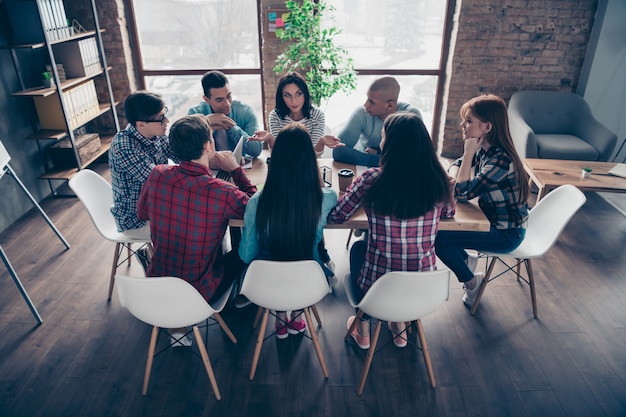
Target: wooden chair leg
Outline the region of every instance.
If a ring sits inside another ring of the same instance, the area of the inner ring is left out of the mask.
[[[359,310],[355,318],[355,319],[350,327],[344,337],[344,340],[348,340],[349,337],[351,337],[351,334],[354,329],[357,325],[359,320],[360,320],[364,313],[363,311]]]
[[[256,369],[258,362],[263,343],[265,333],[268,321],[269,315],[269,309],[265,309],[262,320],[261,325],[257,339],[255,350],[249,377],[250,380],[253,380],[255,375]]]
[[[485,276],[482,283],[475,301],[470,311],[471,315],[474,315],[477,309],[483,294],[485,290],[488,283],[496,262],[497,257],[492,257],[488,268]]]
[[[216,380],[206,348],[202,339],[202,337],[197,325],[193,325],[193,331],[195,335],[198,346],[198,349],[200,353],[211,384],[215,394],[217,400],[220,400],[221,398],[220,394]]]
[[[263,308],[262,307],[258,307],[257,311],[253,324],[253,329],[256,329],[257,326],[259,321],[261,318],[263,312]]]
[[[154,355],[159,329],[157,326],[154,326],[152,331],[146,363],[146,367],[144,375],[144,380],[142,392],[142,395],[146,396],[148,387]]]
[[[320,326],[321,328],[322,324],[321,319],[317,309],[316,305],[314,305],[310,307],[312,310],[319,327]]]
[[[221,317],[222,316],[218,313],[216,311],[213,315],[213,317],[218,323],[222,329],[233,343],[236,344],[237,340],[234,335],[231,331],[229,327]]]
[[[531,299],[533,311],[533,315],[536,320],[538,317],[537,308],[536,293],[534,275],[530,259],[525,259],[524,261],[528,277],[531,294]]]
[[[436,387],[436,383],[433,370],[431,361],[428,347],[424,331],[422,324],[421,319],[416,320],[416,321],[419,338],[426,367],[432,389]]]
[[[313,324],[309,308],[305,308],[304,312],[307,322],[311,336],[312,341],[314,345],[324,376],[327,379],[329,375],[324,357],[317,337],[317,333]]]
[[[114,284],[115,275],[117,270],[118,262],[120,254],[124,247],[120,247],[120,242],[116,243],[113,261],[111,271],[107,302],[108,301],[110,301],[112,297],[112,295]]]
[[[375,328],[370,347],[367,354],[359,386],[358,391],[358,395],[361,396],[363,391],[364,387],[369,371],[377,343],[379,336],[381,328],[382,322],[379,320],[377,320],[377,324]]]

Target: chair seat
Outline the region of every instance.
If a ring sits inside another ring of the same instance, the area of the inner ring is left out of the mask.
[[[573,135],[559,134],[536,134],[536,138],[539,157],[545,159],[557,159],[593,161],[598,160],[599,154],[597,150],[587,142]]]

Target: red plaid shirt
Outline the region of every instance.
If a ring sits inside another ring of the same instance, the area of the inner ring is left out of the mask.
[[[248,197],[256,192],[256,187],[250,183],[241,167],[231,173],[236,185],[214,178],[208,168],[192,162],[181,162],[180,165],[158,165],[152,170],[141,191],[137,206],[138,217],[142,220],[149,220],[152,240],[154,247],[154,254],[147,271],[147,276],[173,276],[182,278],[190,282],[208,301],[221,281],[224,273],[221,244],[230,218],[243,218]]]
[[[436,259],[434,244],[440,218],[451,218],[455,213],[455,204],[444,205],[439,203],[433,210],[418,218],[408,219],[400,219],[390,216],[383,216],[372,212],[369,207],[365,207],[369,225],[369,234],[365,259],[357,280],[358,285],[365,291],[382,275],[391,271],[427,271],[436,269]],[[342,223],[348,220],[362,205],[364,196],[371,187],[375,178],[381,173],[380,168],[370,168],[357,178],[328,216],[329,223]]]

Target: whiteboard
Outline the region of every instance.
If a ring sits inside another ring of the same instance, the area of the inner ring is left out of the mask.
[[[5,172],[5,168],[11,159],[6,149],[2,143],[2,141],[0,141],[0,178],[2,177]]]

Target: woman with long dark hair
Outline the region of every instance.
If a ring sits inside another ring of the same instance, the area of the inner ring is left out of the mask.
[[[477,260],[476,256],[469,256],[465,249],[481,251],[508,252],[519,246],[525,235],[528,212],[527,200],[529,193],[528,180],[520,158],[515,149],[509,130],[506,104],[503,99],[495,95],[489,94],[473,98],[463,105],[460,112],[464,143],[464,154],[451,165],[449,173],[456,181],[454,193],[457,201],[468,201],[478,197],[479,206],[491,223],[490,232],[448,231],[439,232],[436,242],[436,252],[439,257],[456,275],[458,280],[464,284],[465,292],[462,300],[468,308],[472,307],[484,278],[484,272],[474,273]]]
[[[318,244],[321,239],[328,214],[338,199],[335,192],[322,186],[318,167],[309,134],[301,124],[289,124],[280,131],[275,142],[266,182],[262,190],[255,194],[248,203],[244,217],[244,227],[239,252],[241,259],[248,264],[255,259],[265,259],[279,261],[288,261],[314,259],[323,265],[318,252]],[[277,312],[276,334],[279,339],[286,338],[289,333],[295,334],[303,332],[307,326],[301,315],[302,311],[292,312],[291,319],[287,319],[286,312]]]
[[[325,113],[311,102],[311,96],[305,78],[297,72],[292,72],[281,78],[277,87],[275,100],[276,106],[269,114],[269,125],[270,131],[259,131],[254,134],[271,143],[283,127],[291,123],[299,123],[305,126],[310,135],[310,141],[314,148],[316,156],[321,156],[325,146],[332,148],[345,146],[338,138],[332,135],[325,135]]]
[[[412,113],[402,112],[389,115],[383,124],[380,167],[367,169],[348,189],[328,218],[330,223],[344,223],[363,205],[369,224],[367,239],[355,242],[350,251],[350,275],[353,288],[363,295],[379,277],[390,271],[427,271],[436,269],[434,244],[440,218],[452,217],[456,209],[451,195],[450,182],[437,157],[429,135],[421,119]],[[369,324],[366,317],[359,322],[351,335],[361,349],[369,349]],[[404,323],[388,323],[396,346],[403,347],[407,344]],[[352,315],[348,320],[348,329],[356,317]]]

